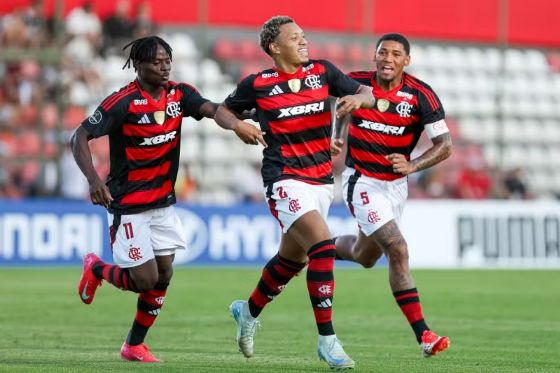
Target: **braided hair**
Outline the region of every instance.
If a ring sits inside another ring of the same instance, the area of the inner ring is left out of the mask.
[[[156,56],[158,45],[162,45],[172,61],[172,49],[168,43],[158,36],[149,36],[147,37],[139,38],[124,46],[123,51],[130,47],[130,54],[122,69],[133,67],[136,71],[136,64],[140,62],[146,62],[154,60]]]

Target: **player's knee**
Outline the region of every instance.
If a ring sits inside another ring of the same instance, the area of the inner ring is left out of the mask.
[[[377,258],[366,258],[359,261],[359,263],[365,268],[373,268],[377,261]]]
[[[155,286],[158,281],[158,277],[157,275],[149,274],[144,274],[140,276],[136,276],[134,279],[134,282],[138,291],[143,292],[148,291],[154,289]]]
[[[163,283],[169,283],[173,275],[173,267],[170,266],[169,268],[159,269],[158,278],[158,282]]]
[[[406,243],[403,244],[396,247],[393,247],[388,250],[388,258],[390,262],[396,265],[401,264],[407,264],[409,260],[409,256],[408,249]]]
[[[360,251],[357,259],[358,263],[362,265],[365,268],[370,268],[374,267],[374,266],[382,254],[377,252],[373,252],[370,250],[368,251]]]

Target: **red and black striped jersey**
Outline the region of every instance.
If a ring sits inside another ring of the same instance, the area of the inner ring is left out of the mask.
[[[385,158],[388,154],[397,153],[404,154],[409,161],[412,151],[417,143],[425,125],[444,119],[445,115],[444,110],[439,99],[430,86],[411,75],[404,73],[401,83],[391,91],[385,91],[378,86],[375,80],[375,72],[352,72],[347,75],[364,85],[371,86],[376,100],[375,107],[370,109],[359,109],[353,112],[348,132],[348,151],[346,159],[346,165],[355,169],[366,176],[384,180],[394,180],[404,176],[393,172],[391,162]]]
[[[262,176],[265,185],[278,180],[292,178],[314,183],[333,183],[332,166],[330,151],[330,139],[332,122],[329,96],[341,97],[347,95],[355,94],[359,88],[359,84],[348,77],[328,61],[322,60],[312,60],[302,66],[292,75],[273,68],[248,76],[240,82],[236,89],[225,101],[226,106],[236,112],[256,108],[261,130],[265,132],[264,138],[268,145],[263,152]]]
[[[110,172],[106,183],[114,200],[108,211],[115,214],[131,214],[168,206],[176,202],[174,187],[179,165],[179,159],[182,117],[191,116],[197,120],[201,119],[200,106],[209,100],[204,99],[194,87],[184,83],[169,82],[167,89],[163,90],[158,100],[153,99],[148,93],[144,92],[137,80],[133,82],[107,97],[92,115],[84,120],[81,124],[90,135],[96,138],[105,135],[109,135],[110,157]]]

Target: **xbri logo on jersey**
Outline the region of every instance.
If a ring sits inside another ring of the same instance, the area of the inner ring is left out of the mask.
[[[167,105],[166,110],[166,114],[170,117],[174,118],[178,117],[181,113],[181,109],[179,103],[175,102],[169,102]]]
[[[322,86],[320,83],[320,77],[317,75],[310,75],[305,78],[304,84],[309,87],[313,89],[313,90],[321,88]]]
[[[142,143],[138,145],[142,146],[155,145],[156,145],[174,140],[176,135],[177,131],[172,131],[172,132],[162,135],[155,136],[150,138],[144,138]]]
[[[411,111],[413,106],[407,102],[405,101],[403,101],[397,105],[396,108],[397,111],[401,117],[407,118],[411,116]]]
[[[315,113],[323,112],[324,108],[324,101],[319,103],[312,103],[310,104],[297,106],[289,108],[284,108],[280,109],[280,113],[278,118],[288,117],[296,115]]]
[[[405,128],[404,126],[401,127],[388,125],[381,123],[362,120],[362,123],[358,124],[358,127],[367,129],[387,134],[398,136],[403,135]]]

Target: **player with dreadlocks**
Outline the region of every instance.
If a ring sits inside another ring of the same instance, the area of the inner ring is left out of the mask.
[[[176,202],[174,186],[178,170],[182,117],[189,116],[199,120],[203,117],[213,118],[218,105],[202,97],[195,88],[185,83],[177,83],[169,80],[172,58],[172,48],[156,35],[135,40],[122,49],[130,48],[130,55],[122,69],[133,67],[137,74],[136,80],[104,99],[93,114],[84,120],[72,136],[71,145],[76,162],[88,180],[92,203],[107,208],[110,235],[114,264],[105,263],[94,253],[85,254],[83,261],[83,272],[77,288],[81,301],[88,305],[93,301],[96,290],[104,280],[121,289],[139,293],[135,319],[120,352],[122,359],[145,362],[160,362],[144,343],[145,336],[159,314],[173,273],[174,250],[186,248],[186,238],[181,222],[172,205]],[[94,167],[88,141],[105,135],[109,135],[110,157],[110,172],[104,184]],[[235,130],[237,135],[254,142],[260,131],[249,126]]]

